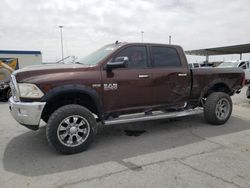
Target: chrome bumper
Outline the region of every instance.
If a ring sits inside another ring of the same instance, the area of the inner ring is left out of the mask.
[[[16,102],[12,99],[14,98],[12,96],[9,100],[9,106],[10,112],[16,121],[25,126],[33,130],[38,130],[41,117],[41,116],[43,109],[46,103],[47,102]]]

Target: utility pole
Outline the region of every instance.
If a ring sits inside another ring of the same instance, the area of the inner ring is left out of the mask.
[[[62,59],[64,58],[63,49],[63,33],[62,32],[63,26],[59,26],[60,30],[61,38],[61,47]]]
[[[143,37],[144,31],[141,31],[141,42],[143,42]]]
[[[171,44],[171,35],[169,35],[169,44]]]

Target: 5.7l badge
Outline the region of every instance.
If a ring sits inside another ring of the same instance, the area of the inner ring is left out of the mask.
[[[106,83],[108,84],[104,84],[104,90],[117,90],[118,88],[118,84],[116,83]]]

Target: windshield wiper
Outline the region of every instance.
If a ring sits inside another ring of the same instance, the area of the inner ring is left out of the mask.
[[[78,59],[74,56],[68,56],[56,62],[57,63],[65,63],[65,60],[72,58],[73,59],[69,62],[71,63],[75,63],[75,60]],[[67,63],[67,62],[66,61],[66,63]]]

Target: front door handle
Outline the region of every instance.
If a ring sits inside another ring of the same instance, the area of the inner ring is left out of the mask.
[[[139,73],[138,78],[149,78],[149,75],[145,74],[140,74]]]
[[[178,76],[180,77],[184,77],[188,75],[185,73],[179,73]]]

